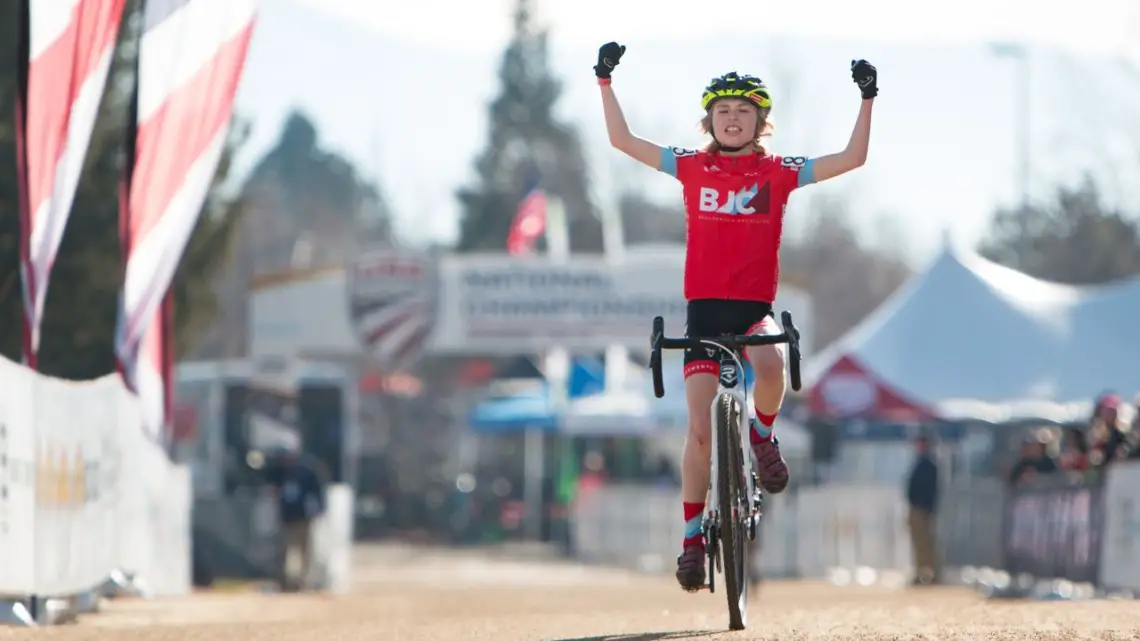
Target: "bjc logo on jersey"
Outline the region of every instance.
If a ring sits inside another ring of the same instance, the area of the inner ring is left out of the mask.
[[[739,191],[729,191],[723,200],[719,191],[713,188],[702,187],[700,193],[699,210],[703,212],[711,212],[735,215],[749,215],[757,213],[756,209],[751,205],[759,190],[755,184],[752,188]]]

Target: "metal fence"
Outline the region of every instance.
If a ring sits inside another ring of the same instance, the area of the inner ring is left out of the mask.
[[[1140,463],[1116,463],[1103,478],[1054,475],[1012,489],[999,479],[969,479],[943,486],[937,516],[938,546],[944,567],[951,570],[971,567],[992,569],[1036,579],[1065,579],[1106,588],[1140,590]],[[859,583],[911,576],[912,570],[911,546],[906,527],[907,509],[903,489],[895,485],[821,485],[766,498],[759,567],[766,575],[832,579],[840,575]],[[573,507],[571,525],[577,559],[651,570],[671,568],[683,535],[679,491],[634,485],[615,485],[601,488]]]

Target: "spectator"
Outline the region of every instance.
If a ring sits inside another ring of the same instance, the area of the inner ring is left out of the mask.
[[[1089,448],[1087,439],[1084,432],[1076,427],[1069,427],[1065,429],[1062,444],[1062,451],[1059,462],[1060,468],[1065,471],[1084,472],[1089,469]]]
[[[606,481],[606,469],[604,456],[599,452],[591,450],[584,455],[583,459],[576,492],[576,500],[585,501],[597,490],[604,486]]]
[[[1116,394],[1107,394],[1098,401],[1090,427],[1091,447],[1090,462],[1099,467],[1104,467],[1115,461],[1126,458],[1129,454],[1129,444],[1127,434],[1127,426],[1121,419],[1120,413],[1121,405],[1121,399]]]
[[[907,490],[907,499],[909,507],[908,520],[916,571],[912,585],[930,585],[937,582],[940,574],[935,541],[935,518],[938,496],[938,470],[931,453],[932,443],[927,436],[919,436],[915,441],[916,459],[909,478]]]
[[[1131,460],[1140,460],[1140,394],[1134,398],[1132,404],[1133,418],[1129,433],[1132,438],[1130,450],[1128,457]]]
[[[293,591],[307,588],[313,565],[312,532],[313,522],[325,512],[324,485],[319,463],[292,451],[286,451],[279,455],[273,465],[266,469],[266,480],[274,487],[279,500],[279,508],[283,538],[283,545],[280,555],[280,579],[282,591]],[[290,560],[293,555],[300,556],[300,568],[296,576],[289,572]]]
[[[1015,486],[1029,482],[1040,475],[1053,473],[1059,471],[1056,461],[1048,454],[1045,443],[1041,436],[1035,432],[1026,437],[1022,442],[1020,458],[1011,471],[1009,479],[1010,483]]]

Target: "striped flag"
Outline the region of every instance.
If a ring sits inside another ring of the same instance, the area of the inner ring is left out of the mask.
[[[511,255],[520,255],[532,253],[535,241],[545,232],[547,213],[547,197],[545,191],[541,188],[539,175],[536,173],[528,179],[524,197],[520,202],[510,229],[507,241],[507,252]]]
[[[145,5],[139,46],[137,77],[127,148],[128,162],[122,185],[121,237],[126,264],[116,337],[116,351],[124,380],[143,402],[145,426],[153,439],[164,438],[171,400],[171,340],[169,286],[199,215],[225,145],[235,97],[254,24],[257,0],[149,0]]]
[[[16,112],[21,224],[21,275],[23,286],[24,332],[24,363],[34,368],[40,341],[40,327],[51,271],[66,226],[111,63],[125,0],[20,0],[18,91]]]

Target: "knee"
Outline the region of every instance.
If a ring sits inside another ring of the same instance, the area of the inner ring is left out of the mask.
[[[770,386],[783,384],[785,373],[784,361],[779,351],[774,349],[762,351],[755,359],[750,359],[756,379],[758,384]]]

